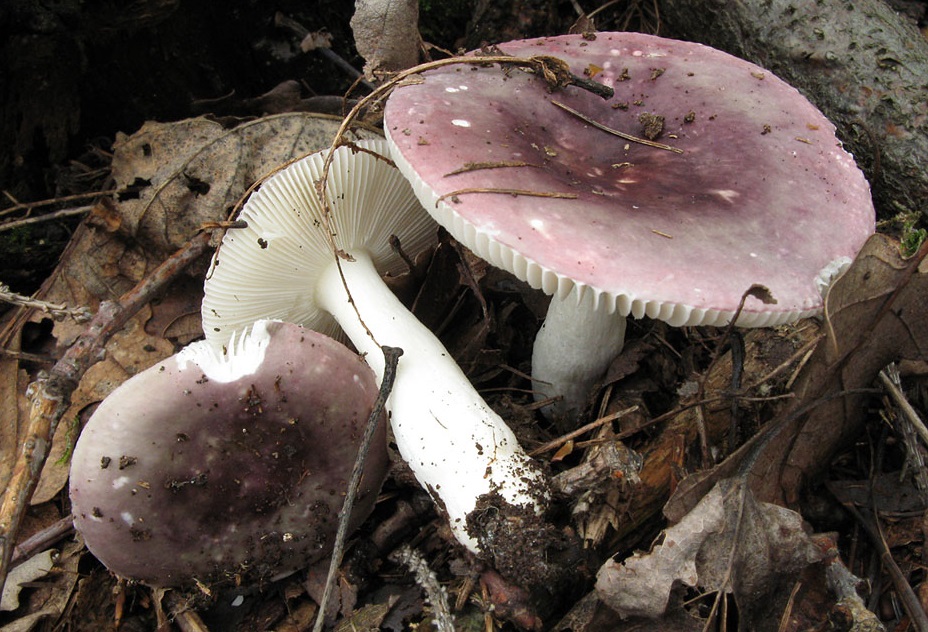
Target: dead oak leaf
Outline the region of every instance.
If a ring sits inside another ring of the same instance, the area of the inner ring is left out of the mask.
[[[665,613],[674,585],[681,583],[708,592],[733,593],[742,617],[750,617],[751,612],[766,607],[765,600],[780,589],[783,582],[820,557],[820,552],[806,532],[800,515],[773,504],[758,502],[742,479],[726,479],[715,485],[687,515],[664,532],[662,541],[650,553],[637,554],[621,563],[608,561],[598,572],[596,591],[600,599],[623,617],[659,618]]]

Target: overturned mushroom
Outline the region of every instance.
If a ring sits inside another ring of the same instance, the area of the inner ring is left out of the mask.
[[[865,178],[836,138],[833,125],[797,91],[760,67],[705,46],[634,33],[597,33],[594,40],[571,35],[500,44],[500,51],[517,56],[550,55],[565,60],[575,74],[584,74],[616,90],[608,101],[581,90],[551,91],[543,78],[492,67],[448,67],[424,73],[421,81],[398,87],[387,101],[384,122],[394,161],[411,182],[423,206],[459,240],[485,259],[554,296],[534,348],[533,377],[538,397],[564,396],[551,413],[570,418],[587,402],[591,388],[623,345],[626,316],[658,318],[673,325],[724,325],[734,317],[743,296],[753,285],[765,286],[775,303],[748,296],[736,324],[752,328],[787,323],[821,311],[823,289],[847,265],[874,229],[874,212]]]
[[[378,394],[373,374],[357,355],[328,337],[292,324],[262,321],[230,342],[228,353],[218,354],[206,341],[193,343],[177,354],[129,379],[104,400],[85,426],[72,456],[70,493],[75,526],[94,555],[115,574],[156,586],[183,586],[204,583],[269,580],[299,569],[331,552],[344,496],[363,432]],[[350,524],[357,527],[370,512],[387,471],[385,420],[381,420],[369,452]]]
[[[379,274],[404,265],[388,244],[392,234],[411,252],[417,252],[434,239],[436,227],[417,202],[407,182],[388,160],[385,140],[358,142],[358,148],[342,147],[335,150],[325,192],[331,208],[331,232],[317,196],[316,183],[321,181],[325,153],[312,154],[272,176],[249,198],[240,215],[248,227],[227,233],[207,276],[202,313],[206,337],[217,345],[225,344],[231,332],[257,317],[276,317],[331,331],[337,322],[381,379],[385,361],[380,346],[400,347],[404,351],[387,405],[398,449],[418,479],[447,514],[455,537],[472,551],[481,552],[481,533],[466,520],[482,498],[493,495],[516,512],[539,512],[547,502],[546,482],[537,464],[524,453],[512,431],[482,399],[438,339],[405,308],[384,283]],[[337,259],[331,240],[343,256]]]

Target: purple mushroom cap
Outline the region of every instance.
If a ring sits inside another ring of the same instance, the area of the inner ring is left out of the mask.
[[[571,35],[499,44],[501,52],[519,57],[546,55],[565,60],[572,71],[614,88],[616,95],[607,100],[574,86],[552,92],[540,75],[494,66],[451,66],[424,73],[421,81],[398,87],[386,102],[385,125],[396,164],[411,182],[425,208],[458,239],[488,261],[563,299],[576,286],[594,291],[597,304],[622,315],[649,316],[675,324],[724,324],[730,320],[746,290],[757,283],[770,289],[775,305],[749,296],[738,324],[764,326],[793,321],[822,309],[822,288],[851,260],[874,229],[874,214],[867,181],[835,136],[834,126],[796,90],[762,68],[705,46],[635,33],[598,33],[592,41]],[[591,122],[638,137],[647,137],[683,152],[653,148],[612,135]]]
[[[350,473],[378,390],[371,370],[355,353],[324,335],[291,324],[262,320],[220,355],[202,341],[129,379],[102,402],[83,430],[72,457],[70,490],[75,524],[90,551],[115,574],[156,586],[177,586],[228,581],[262,581],[285,575],[327,555],[331,550]],[[351,523],[355,528],[369,515],[387,470],[385,423],[382,418],[367,460]]]

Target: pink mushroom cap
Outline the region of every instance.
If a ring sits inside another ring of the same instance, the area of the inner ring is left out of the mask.
[[[127,380],[101,403],[83,430],[72,456],[70,491],[75,526],[91,552],[115,574],[155,586],[191,586],[196,580],[205,584],[266,581],[285,575],[327,555],[333,544],[344,497],[361,438],[378,392],[372,371],[355,353],[328,337],[292,324],[263,320],[219,360],[209,344],[201,341]],[[351,522],[355,528],[369,515],[388,469],[385,422],[382,418],[368,456]]]
[[[597,304],[622,315],[649,316],[675,324],[722,324],[730,321],[746,291],[755,283],[770,289],[775,305],[749,296],[738,323],[747,326],[775,325],[813,314],[822,309],[822,290],[848,264],[874,229],[875,215],[866,179],[835,135],[835,127],[795,89],[762,68],[706,46],[634,33],[598,33],[592,41],[575,34],[500,44],[503,53],[521,57],[550,55],[569,63],[571,71],[614,88],[615,96],[607,100],[574,86],[552,92],[541,76],[510,67],[457,65],[426,72],[419,82],[397,87],[386,104],[385,125],[395,162],[412,184],[425,208],[453,235],[485,259],[550,294],[564,298],[575,285],[593,290]],[[554,104],[555,100],[601,125],[643,138],[642,113],[664,117],[663,132],[653,140],[682,150],[682,154],[621,139]]]

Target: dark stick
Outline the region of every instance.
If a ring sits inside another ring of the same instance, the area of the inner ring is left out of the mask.
[[[387,399],[392,390],[399,358],[403,353],[403,349],[396,347],[382,346],[385,362],[384,374],[379,392],[362,438],[350,478],[340,518],[321,601],[312,632],[321,632],[325,619],[325,613],[338,569],[342,561],[350,517],[363,471],[363,467],[376,429]]]

